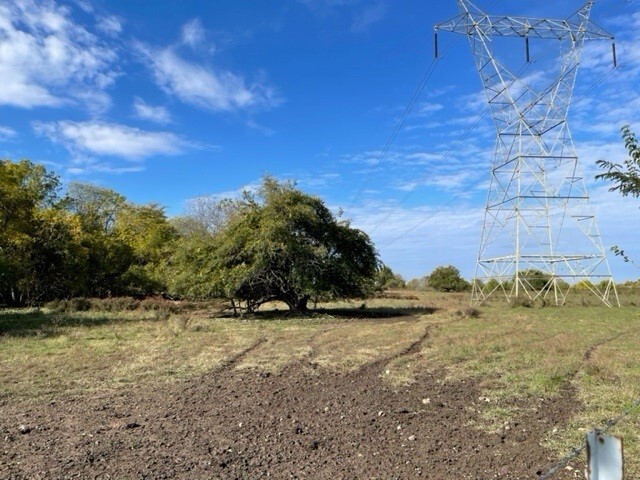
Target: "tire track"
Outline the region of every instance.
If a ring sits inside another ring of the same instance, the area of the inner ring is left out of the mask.
[[[367,363],[360,367],[356,372],[356,374],[364,374],[375,370],[377,371],[383,366],[402,357],[412,355],[420,352],[425,341],[429,338],[432,325],[428,325],[422,335],[416,340],[400,351],[392,355],[378,359],[372,362]]]
[[[254,342],[249,346],[225,360],[214,370],[217,372],[223,372],[232,370],[234,366],[242,360],[248,355],[260,347],[260,346],[268,341],[265,337],[261,337]]]

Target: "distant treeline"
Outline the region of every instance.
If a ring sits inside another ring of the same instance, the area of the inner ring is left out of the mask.
[[[365,233],[350,227],[348,222],[337,220],[320,199],[300,192],[293,184],[266,177],[257,193],[246,192],[238,199],[199,198],[190,203],[184,216],[168,219],[161,204],[135,204],[113,190],[88,183],[70,183],[64,192],[58,176],[40,165],[24,160],[17,162],[0,159],[0,306],[18,306],[40,304],[51,300],[84,297],[146,296],[162,294],[174,298],[224,298],[246,302],[244,308],[250,310],[269,300],[284,300],[291,309],[304,310],[309,299],[367,296],[376,289],[376,275],[381,269],[374,246]]]

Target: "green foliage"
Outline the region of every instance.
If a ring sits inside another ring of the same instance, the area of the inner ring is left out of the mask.
[[[350,227],[347,222],[338,222],[320,198],[307,195],[288,183],[266,176],[256,196],[246,193],[238,207],[237,214],[230,217],[225,227],[209,241],[203,241],[193,252],[198,264],[206,266],[195,272],[199,285],[208,284],[211,293],[223,293],[226,298],[244,301],[249,311],[268,301],[277,300],[286,303],[292,311],[305,311],[310,297],[330,299],[368,296],[373,290],[378,257],[368,236],[361,231]]]
[[[169,294],[174,297],[192,299],[224,298],[224,291],[216,273],[216,239],[209,235],[199,236],[183,237],[177,240],[172,254],[163,267],[163,277]]]
[[[457,292],[468,291],[471,287],[470,283],[462,278],[458,269],[453,266],[450,265],[437,267],[428,277],[428,286],[436,291],[451,292]]]
[[[492,292],[495,290],[510,292],[513,286],[513,283],[509,281],[500,282],[494,278],[490,278],[487,282],[485,286],[485,290],[487,293]]]
[[[305,310],[309,300],[363,297],[373,292],[377,277],[383,287],[404,285],[402,279],[389,270],[378,271],[377,253],[367,235],[334,218],[321,199],[304,194],[293,186],[266,176],[257,195],[246,193],[240,200],[202,201],[178,222],[169,222],[162,207],[156,204],[135,205],[113,190],[85,183],[71,183],[64,198],[58,197],[59,181],[56,175],[26,160],[15,162],[4,160],[0,162],[0,305],[21,306],[65,299],[129,295],[138,298],[162,293],[187,298],[226,298],[245,302],[249,311],[268,300],[282,300],[293,310]],[[83,302],[70,300],[62,309],[77,309]]]
[[[141,296],[154,294],[167,290],[166,284],[164,262],[172,254],[178,235],[176,230],[167,219],[163,207],[155,204],[143,205],[135,205],[127,203],[121,209],[117,216],[113,230],[113,235],[117,240],[130,247],[132,256],[130,266],[122,275],[122,286],[126,293]]]
[[[0,304],[16,306],[41,303],[52,299],[129,294],[145,295],[166,289],[159,279],[159,267],[170,253],[177,234],[166,219],[163,209],[156,205],[138,206],[128,203],[124,197],[112,190],[88,184],[72,183],[63,199],[58,196],[59,186],[58,177],[41,166],[25,160],[18,162],[2,160],[0,164]]]
[[[613,182],[615,184],[608,190],[613,191],[618,191],[624,196],[630,195],[634,197],[640,197],[640,147],[636,136],[631,130],[628,124],[621,128],[623,141],[628,152],[629,156],[622,164],[604,160],[598,160],[595,164],[607,172],[596,175],[595,178]],[[623,249],[614,244],[610,249],[616,256],[620,256],[624,262],[631,263],[638,267],[638,265],[629,258]]]
[[[575,288],[576,291],[587,291],[592,290],[595,288],[593,284],[593,283],[588,280],[582,280],[578,282],[577,282],[574,288]]]
[[[401,289],[406,287],[405,282],[401,275],[394,273],[391,268],[383,264],[382,264],[378,270],[376,274],[375,283],[375,288],[379,291],[391,289]]]
[[[609,191],[618,191],[624,196],[630,195],[636,197],[640,197],[640,149],[636,136],[630,129],[629,125],[624,125],[621,130],[623,139],[628,152],[629,156],[622,164],[604,160],[598,160],[595,164],[607,172],[596,175],[595,179],[601,179],[610,181],[614,183]]]
[[[117,216],[124,207],[126,203],[126,198],[114,191],[110,189],[90,184],[77,182],[73,182],[68,187],[65,202],[68,209],[78,215],[82,222],[83,227],[88,231],[101,231],[105,233],[110,232],[116,221]]]
[[[60,275],[55,279],[51,277],[56,270],[56,266],[64,262],[65,252],[56,248],[70,235],[68,226],[63,219],[53,210],[59,185],[58,177],[41,166],[26,160],[15,162],[0,159],[0,304],[19,305],[44,295],[43,289],[50,289],[58,286],[56,280],[60,280]]]
[[[531,268],[519,272],[519,277],[527,290],[532,290],[539,291],[549,287],[548,283],[551,279],[552,276],[537,269]]]

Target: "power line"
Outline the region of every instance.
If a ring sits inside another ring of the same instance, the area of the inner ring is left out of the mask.
[[[463,191],[446,202],[439,205],[437,209],[430,215],[426,217],[404,232],[382,246],[386,247],[394,243],[433,218],[447,207],[460,198],[469,191],[476,186],[486,177],[484,173],[474,179],[474,181],[466,187]],[[615,72],[615,69],[613,69],[596,82],[581,96],[571,103],[571,107],[579,103],[586,98],[589,93]],[[638,56],[622,64],[618,65],[618,69],[624,68],[640,60],[640,56]],[[389,215],[376,225],[372,231],[376,229],[390,217]],[[485,111],[483,115],[487,112]]]
[[[404,111],[391,134],[377,158],[374,164],[351,202],[344,213],[348,213],[354,206],[363,192],[383,159],[386,155],[388,151],[412,110],[427,83],[431,77],[440,58],[433,60],[420,81]]]
[[[441,165],[456,151],[458,147],[478,125],[484,117],[491,109],[488,105],[479,115],[473,123],[468,127],[460,138],[445,153],[420,179],[409,192],[407,192],[404,196],[381,221],[376,224],[372,230],[374,232],[391,217],[395,214],[400,207],[431,177],[437,168]],[[518,76],[525,72],[531,65],[536,63],[542,58],[546,57],[553,49],[549,48],[540,56],[532,62],[525,64],[517,73]],[[509,89],[516,82],[515,78],[509,85]]]
[[[404,125],[414,106],[432,75],[443,54],[433,59],[416,88],[395,127],[376,160],[351,202],[344,213],[347,214],[355,205],[367,186],[383,159],[385,157],[398,134]],[[445,54],[456,42],[460,39],[455,39],[445,50]],[[500,1],[494,0],[488,8],[491,8]]]

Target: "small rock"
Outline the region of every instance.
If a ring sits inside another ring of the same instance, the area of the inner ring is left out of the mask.
[[[396,429],[399,430],[401,430],[402,426],[401,425],[397,425]]]
[[[408,437],[408,440],[411,441],[415,441],[416,438],[415,435],[412,435]]]
[[[430,398],[423,398],[422,401],[422,403],[426,405],[426,404],[430,404],[431,401]]]
[[[21,424],[18,428],[18,431],[22,434],[27,434],[31,432],[31,427],[25,424]]]
[[[129,422],[131,423],[127,423],[124,427],[126,429],[132,429],[139,428],[141,425],[136,422]]]
[[[389,375],[390,374],[390,370],[387,369],[385,372],[386,375]]]
[[[378,414],[379,417],[381,417],[385,415],[383,411],[379,411]]]

